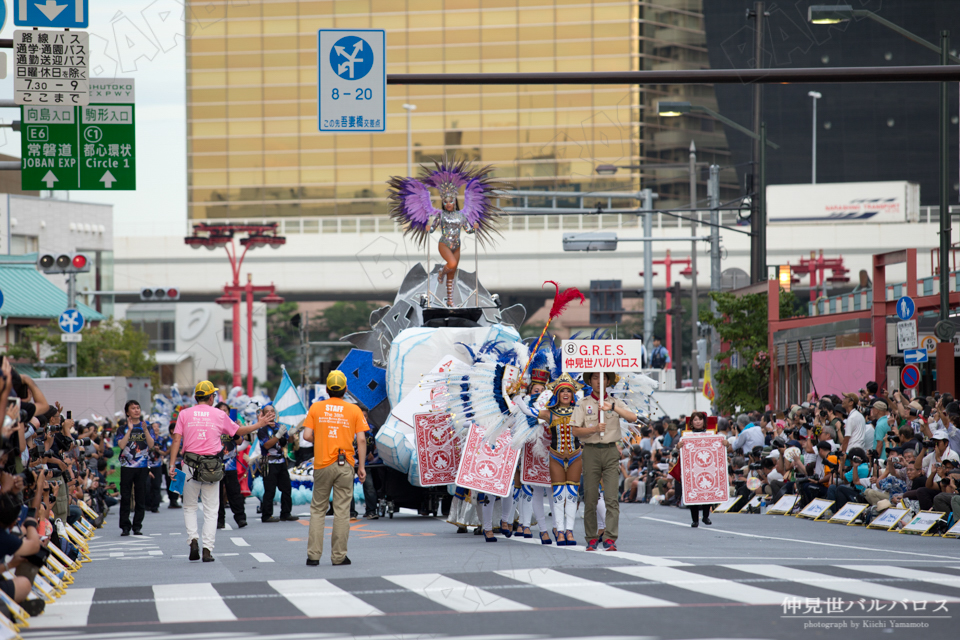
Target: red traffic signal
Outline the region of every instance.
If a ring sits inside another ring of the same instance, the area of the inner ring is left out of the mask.
[[[75,254],[44,254],[38,259],[37,266],[38,270],[50,274],[63,274],[89,272],[91,269],[91,262],[89,258],[86,254],[79,253]]]
[[[179,290],[173,287],[153,288],[146,287],[141,289],[140,294],[140,300],[146,302],[169,302],[179,300]]]

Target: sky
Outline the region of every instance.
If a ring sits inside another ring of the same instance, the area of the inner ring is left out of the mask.
[[[90,76],[94,78],[135,78],[136,124],[137,190],[112,192],[98,191],[74,191],[69,194],[70,200],[114,204],[114,236],[182,235],[186,234],[186,162],[184,6],[175,0],[92,0],[90,10]],[[0,153],[20,157],[20,134],[9,129],[0,129]],[[8,78],[0,81],[0,95],[12,99],[13,90],[11,50],[6,49]],[[7,0],[7,16],[0,38],[13,37],[13,0]],[[0,121],[6,123],[20,119],[19,109],[0,108]],[[58,191],[55,197],[64,198],[67,192]]]

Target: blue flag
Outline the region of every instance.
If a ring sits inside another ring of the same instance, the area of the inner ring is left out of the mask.
[[[290,378],[285,368],[282,368],[282,379],[273,403],[277,412],[278,422],[288,426],[291,430],[300,426],[306,417],[307,410],[300,397],[296,387]]]

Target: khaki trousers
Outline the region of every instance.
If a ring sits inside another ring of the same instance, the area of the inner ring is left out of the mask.
[[[597,511],[601,481],[604,488],[604,499],[606,510],[606,520],[603,538],[615,541],[618,537],[619,513],[619,491],[620,455],[616,446],[603,447],[588,445],[583,445],[584,522],[585,534],[588,541],[597,538]]]
[[[353,490],[354,468],[347,465],[341,466],[335,463],[326,467],[314,470],[314,482],[308,542],[308,559],[319,560],[323,551],[326,513],[329,505],[331,489],[333,490],[333,504],[334,518],[331,545],[331,558],[334,565],[342,563],[347,555],[347,544],[349,532],[350,507]]]

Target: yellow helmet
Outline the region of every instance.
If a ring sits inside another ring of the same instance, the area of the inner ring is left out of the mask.
[[[326,382],[326,386],[328,390],[339,391],[347,389],[347,380],[345,374],[339,370],[333,370],[328,375]]]
[[[207,397],[220,390],[212,384],[209,380],[203,380],[195,386],[195,396],[200,397]]]

